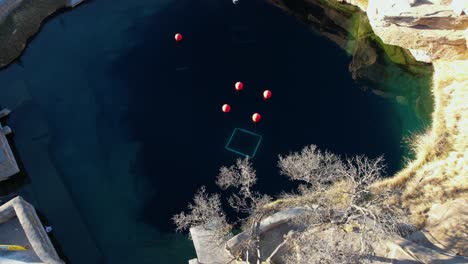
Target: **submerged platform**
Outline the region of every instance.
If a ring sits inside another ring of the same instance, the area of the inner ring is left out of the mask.
[[[0,123],[0,181],[6,180],[19,172],[19,168],[15,158],[13,154],[7,139],[6,136],[11,133],[11,129],[7,126],[3,127]],[[0,113],[0,117],[4,117],[4,116],[8,115],[9,111],[7,110],[2,110]]]
[[[64,262],[60,259],[32,205],[27,202],[21,197],[16,197],[0,207],[0,244],[24,246],[28,250],[22,251],[12,251],[0,250],[0,264],[13,263],[32,263],[37,264],[41,263],[54,264],[63,264]]]
[[[244,157],[251,158],[255,157],[258,149],[262,141],[262,136],[253,132],[243,129],[239,128],[235,128],[232,133],[227,142],[225,148],[230,151]]]

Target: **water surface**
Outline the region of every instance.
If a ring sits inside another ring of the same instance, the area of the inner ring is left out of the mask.
[[[209,190],[219,192],[213,183],[220,166],[230,164],[238,157],[223,147],[234,128],[244,128],[262,135],[263,141],[253,162],[258,173],[260,190],[273,194],[291,186],[276,170],[277,156],[310,144],[344,155],[364,154],[374,157],[384,154],[391,174],[400,168],[403,155],[402,140],[404,136],[423,127],[424,122],[418,118],[412,105],[401,105],[394,101],[361,91],[353,82],[348,72],[349,57],[335,45],[311,32],[293,18],[259,0],[242,2],[236,7],[230,1],[198,0],[157,0],[123,1],[98,0],[87,3],[72,11],[57,16],[46,24],[21,57],[22,65],[14,65],[0,72],[0,103],[14,111],[8,123],[16,130],[15,141],[19,156],[23,161],[30,182],[21,190],[55,228],[54,235],[63,253],[71,263],[184,263],[195,255],[190,242],[184,235],[174,234],[170,216],[184,209],[199,186],[207,185]],[[272,99],[265,103],[260,94],[266,87],[274,92]],[[249,117],[255,112],[260,112],[263,117],[261,124],[253,125]],[[233,83],[241,79],[246,87],[239,95],[234,92]],[[185,39],[182,44],[174,44],[174,32],[183,32]],[[231,103],[232,113],[226,114],[219,111],[223,103]],[[80,227],[73,233],[68,223],[79,218]],[[60,213],[73,205],[77,215]],[[82,252],[87,252],[95,261],[84,260]]]

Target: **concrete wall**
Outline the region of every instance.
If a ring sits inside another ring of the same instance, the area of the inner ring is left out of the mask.
[[[1,125],[0,126],[0,181],[2,181],[7,179],[20,171],[19,170],[17,163],[9,145],[8,141],[5,135],[6,134],[4,129],[3,129]]]

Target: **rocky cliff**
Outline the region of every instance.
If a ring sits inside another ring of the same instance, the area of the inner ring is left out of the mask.
[[[435,101],[432,128],[415,141],[417,159],[408,165],[408,167],[393,178],[385,182],[382,186],[403,187],[404,192],[400,202],[411,209],[415,221],[426,230],[441,247],[463,255],[467,254],[468,243],[466,239],[468,216],[468,163],[468,141],[467,137],[468,129],[468,109],[466,105],[468,97],[468,54],[466,34],[468,27],[468,1],[435,0],[425,1],[395,0],[387,1],[369,0],[366,12],[373,30],[384,42],[402,47],[409,50],[417,60],[433,63],[434,71],[432,90]]]
[[[391,241],[405,251],[417,251],[417,255],[427,263],[433,262],[434,256],[431,250],[435,248],[459,255],[467,255],[468,242],[466,236],[468,229],[468,136],[468,108],[465,104],[468,100],[468,1],[464,0],[300,0],[293,1],[282,0],[272,1],[281,8],[295,15],[321,33],[348,51],[353,57],[350,69],[356,80],[374,81],[376,72],[379,76],[389,76],[384,72],[389,66],[379,62],[375,55],[381,51],[394,62],[399,63],[404,69],[403,73],[415,74],[425,68],[415,61],[429,63],[433,71],[433,77],[430,85],[434,100],[434,109],[432,113],[432,127],[425,133],[414,139],[415,159],[408,164],[406,168],[393,177],[377,184],[376,189],[400,188],[404,191],[402,197],[396,197],[403,206],[410,209],[413,220],[421,229],[423,240],[413,236],[413,242],[420,243],[408,248],[408,241],[403,243]],[[393,81],[387,77],[383,82]],[[358,7],[362,12],[356,11]],[[398,259],[398,254],[393,257]]]

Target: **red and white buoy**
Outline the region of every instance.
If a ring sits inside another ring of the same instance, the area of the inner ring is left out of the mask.
[[[255,124],[256,123],[260,122],[261,118],[261,115],[258,113],[254,113],[252,116],[252,120]]]
[[[267,100],[271,98],[272,94],[273,93],[269,90],[265,90],[263,93],[263,96],[264,100]]]
[[[239,81],[235,83],[235,88],[237,91],[241,91],[243,89],[244,85],[242,82]]]
[[[182,34],[178,33],[176,33],[174,37],[176,41],[176,42],[180,42],[184,39],[183,38]]]
[[[222,107],[222,111],[225,113],[226,113],[230,112],[231,108],[232,107],[228,104],[224,104]]]

